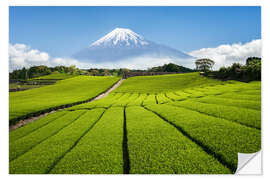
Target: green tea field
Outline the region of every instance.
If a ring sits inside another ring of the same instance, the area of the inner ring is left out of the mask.
[[[261,150],[261,81],[255,81],[247,83],[236,81],[222,81],[203,77],[196,73],[132,77],[123,81],[121,85],[103,98],[59,110],[30,123],[9,133],[9,174],[232,174],[236,171],[238,158],[236,153],[253,153]],[[96,77],[79,76],[60,81],[53,85],[20,92],[10,93],[10,123],[15,123],[18,118],[40,111],[54,107],[86,100],[94,97],[108,89],[120,79],[115,77]]]
[[[13,124],[19,120],[27,117],[31,117],[31,115],[47,111],[55,108],[61,106],[91,99],[95,97],[99,94],[105,91],[120,79],[117,77],[105,77],[83,76],[79,76],[70,78],[56,82],[55,84],[29,90],[25,91],[15,92],[9,92],[9,115],[10,123]]]

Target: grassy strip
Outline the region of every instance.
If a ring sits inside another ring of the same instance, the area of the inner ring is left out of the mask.
[[[112,106],[118,106],[122,107],[127,105],[125,104],[128,104],[133,97],[134,99],[134,94],[132,93],[124,93],[124,95],[120,97],[117,101],[113,102]],[[136,92],[135,96],[139,95],[137,93]]]
[[[252,95],[261,95],[261,89],[259,90],[247,90],[241,91],[241,94]]]
[[[179,74],[167,75],[145,76],[138,76],[129,78],[123,82],[120,86],[120,87],[115,90],[117,92],[125,92],[134,93],[132,92],[147,93],[154,94],[156,93],[167,92],[185,89],[204,85],[204,86],[220,84],[224,83],[224,82],[217,80],[200,76],[199,73],[195,72],[196,73],[189,73]]]
[[[228,81],[224,84],[211,86],[199,87],[192,88],[195,90],[203,93],[207,95],[215,95],[227,93],[229,92],[230,93],[241,92],[244,90],[256,89],[260,88],[260,82],[256,82],[244,83],[236,81]]]
[[[125,105],[127,106],[134,103],[135,102],[139,100],[143,100],[141,99],[144,98],[143,94],[139,93],[133,93],[132,96],[131,95],[129,102]],[[140,103],[142,102],[138,102],[138,104]]]
[[[194,89],[188,89],[184,90],[184,92],[190,94],[189,97],[194,98],[206,96],[205,94],[201,92]]]
[[[34,131],[44,126],[58,118],[65,115],[68,112],[66,111],[58,111],[58,112],[50,114],[35,121],[28,124],[27,125],[10,132],[9,135],[9,142],[12,142]]]
[[[117,93],[114,95],[109,94],[107,97],[97,100],[95,100],[93,101],[88,103],[82,104],[75,106],[72,107],[67,109],[68,110],[73,110],[86,109],[90,109],[95,107],[99,107],[102,108],[102,107],[106,108],[110,106],[120,98],[123,94],[121,93]]]
[[[69,74],[63,73],[54,73],[56,74],[51,74],[47,75],[34,78],[31,80],[51,80],[49,79],[57,80],[61,80],[71,78],[78,76],[78,75]]]
[[[123,108],[119,107],[112,107],[105,112],[103,116],[93,129],[86,134],[80,141],[75,148],[74,148],[54,167],[50,173],[59,174],[67,174],[71,173],[76,174],[119,174],[123,173],[123,159],[122,155],[123,127]]]
[[[75,146],[77,141],[79,141],[82,136],[93,126],[100,116],[104,111],[104,109],[96,109],[91,111],[88,111],[83,115],[67,127],[63,129],[58,133],[35,147],[23,155],[11,162],[10,163],[10,170],[9,168],[11,174],[43,174],[48,172],[54,165],[56,163],[60,160],[63,155]]]
[[[175,94],[177,97],[178,95],[178,98],[174,100],[184,100],[190,97],[190,94],[186,93],[182,91],[177,91],[172,93]]]
[[[209,173],[213,174],[230,173],[230,171],[220,163],[216,159],[204,152],[202,148],[198,146],[182,134],[175,128],[161,119],[153,113],[148,111],[141,107],[128,107],[126,110],[128,143],[130,166],[130,173],[139,174],[200,174]],[[157,107],[162,105],[153,105]]]
[[[213,104],[209,104],[186,100],[187,101],[175,102],[169,104],[172,105],[177,106],[193,110],[213,116],[217,117],[218,118],[222,118],[245,125],[251,127],[258,128],[256,129],[261,129],[261,112],[256,110],[249,109],[236,107],[219,105]]]
[[[156,104],[156,100],[155,96],[157,95],[154,94],[150,94],[150,96],[149,94],[143,102],[143,105]]]
[[[238,107],[242,108],[246,108],[258,110],[260,111],[261,109],[261,103],[256,101],[240,100],[236,100],[225,98],[218,98],[216,95],[215,97],[211,96],[206,96],[208,97],[197,98],[199,99],[194,99],[194,100],[205,103],[211,104],[215,104],[219,105],[222,104],[222,105]]]
[[[140,96],[133,101],[130,101],[128,104],[128,106],[140,106],[144,100],[145,98],[146,100],[147,94],[143,94],[145,93],[141,94],[140,95]]]
[[[158,94],[157,97],[158,103],[161,104],[171,102],[171,100],[170,99],[166,97],[164,93],[160,93],[162,94]]]
[[[12,161],[32,148],[36,145],[40,143],[56,133],[60,130],[68,125],[78,118],[81,114],[85,112],[86,111],[75,111],[73,112],[69,112],[67,113],[63,116],[50,123],[23,137],[15,141],[9,143],[9,157],[10,161]]]
[[[259,151],[261,148],[261,131],[256,129],[244,126],[228,121],[223,121],[219,119],[196,112],[189,110],[183,108],[166,105],[153,105],[151,106],[147,106],[147,108],[157,113],[168,121],[175,125],[184,132],[195,141],[200,144],[212,151],[218,159],[229,167],[230,167],[233,172],[237,169],[237,152],[246,153],[253,153]]]
[[[171,99],[176,100],[174,101],[181,100],[184,98],[179,96],[180,95],[177,95],[173,92],[167,92],[166,95],[168,97]]]
[[[216,96],[220,98],[225,98],[238,100],[242,100],[257,101],[261,101],[261,95],[249,95],[241,94],[241,92],[237,92],[239,93],[228,93]]]
[[[99,94],[105,91],[109,88],[120,79],[116,77],[102,77],[80,76],[75,77],[59,81],[55,85],[46,86],[25,91],[13,92],[9,93],[9,113],[10,124],[14,124],[19,120],[31,115],[42,112],[47,112],[53,109],[61,107],[65,107],[67,105],[73,105],[84,102],[88,101],[95,97]]]

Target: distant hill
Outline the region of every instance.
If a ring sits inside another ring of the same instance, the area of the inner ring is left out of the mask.
[[[196,70],[192,70],[192,69],[177,65],[178,64],[168,63],[170,64],[166,64],[162,66],[153,67],[148,69],[149,72],[193,72]]]

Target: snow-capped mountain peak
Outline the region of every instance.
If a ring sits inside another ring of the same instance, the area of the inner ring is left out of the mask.
[[[129,29],[120,28],[116,28],[111,32],[99,39],[93,43],[88,47],[72,55],[72,57],[81,61],[86,62],[96,63],[107,62],[111,63],[119,61],[129,60],[133,58],[139,58],[144,57],[145,60],[149,59],[169,59],[173,60],[178,59],[189,59],[193,57],[180,51],[172,48],[165,45],[158,44],[152,41],[147,40],[142,36],[136,33]]]
[[[121,28],[116,28],[114,30],[98,40],[91,44],[90,47],[101,46],[109,47],[112,46],[142,46],[147,45],[150,43],[141,36],[129,29]]]

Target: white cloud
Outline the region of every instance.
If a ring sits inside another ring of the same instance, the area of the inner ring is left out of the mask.
[[[145,56],[122,60],[115,62],[94,63],[89,63],[81,62],[75,59],[69,58],[63,58],[59,57],[55,58],[50,57],[48,53],[40,51],[24,44],[9,44],[9,70],[11,71],[24,67],[28,68],[28,67],[36,65],[40,65],[53,66],[62,65],[66,66],[75,65],[79,68],[118,68],[141,69],[146,69],[151,67],[158,66],[162,65],[166,63],[176,63],[183,66],[191,68],[195,68],[195,59],[176,59],[168,58],[157,58],[149,57]],[[213,69],[217,69],[222,66],[226,66],[230,65],[234,62],[238,62],[244,64],[246,59],[251,56],[256,56],[261,57],[261,41],[260,39],[254,40],[245,44],[238,43],[230,45],[221,45],[217,47],[213,48],[205,48],[189,52],[190,55],[197,58],[208,58],[213,59],[216,63]]]
[[[62,65],[66,66],[75,65],[79,68],[118,68],[141,69],[146,69],[151,67],[158,66],[162,65],[166,63],[175,63],[180,64],[184,66],[193,68],[194,60],[186,60],[166,58],[156,58],[144,56],[111,62],[95,63],[96,64],[90,63],[82,62],[78,60],[70,58],[64,58],[60,57],[54,58],[50,57],[48,53],[39,51],[35,49],[31,49],[31,47],[24,44],[13,44],[15,45],[9,44],[9,70],[12,71],[15,69],[19,69],[23,67],[27,68],[36,65],[40,65],[53,66]]]
[[[45,65],[49,65],[49,61],[50,57],[48,53],[44,52],[40,52],[40,51],[35,49],[31,49],[29,46],[22,44],[16,44],[14,45],[10,44],[9,47],[9,64],[10,70],[11,70],[24,67],[29,67],[35,65],[41,65],[41,64]]]
[[[258,40],[252,40],[252,41],[245,44],[239,43],[237,43],[229,45],[221,45],[217,47],[213,48],[204,48],[197,50],[189,52],[189,54],[195,57],[200,58],[209,58],[215,61],[216,65],[215,63],[214,69],[217,69],[222,66],[228,66],[235,62],[242,63],[240,64],[245,64],[246,59],[249,57],[258,56],[256,57],[261,57],[261,50],[262,46],[261,39],[256,39]]]

